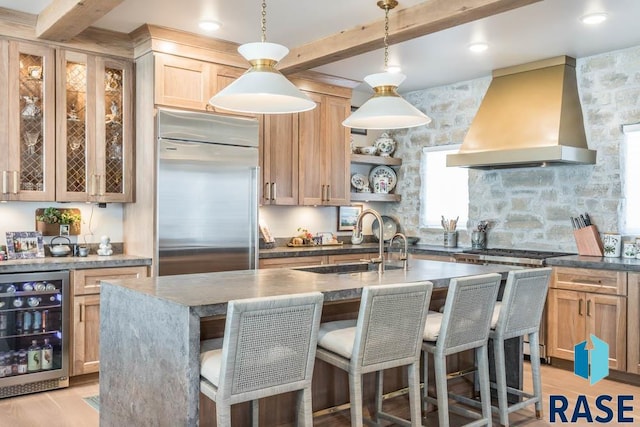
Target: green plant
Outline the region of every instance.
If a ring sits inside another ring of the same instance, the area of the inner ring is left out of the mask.
[[[36,216],[36,220],[46,223],[53,224],[76,224],[80,222],[81,218],[80,213],[76,213],[71,210],[60,210],[54,207],[45,208],[42,214]]]
[[[51,207],[47,207],[49,208],[45,208],[42,214],[36,216],[36,220],[46,223],[52,224],[56,223],[60,223],[60,219],[61,213],[57,208]]]

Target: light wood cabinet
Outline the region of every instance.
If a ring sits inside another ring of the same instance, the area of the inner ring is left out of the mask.
[[[314,93],[307,94],[317,103],[317,107],[310,111],[299,113],[299,172],[299,205],[330,205],[335,206],[346,205],[350,203],[349,144],[349,129],[341,125],[343,120],[347,117],[350,111],[350,100],[344,98]]]
[[[76,270],[71,272],[72,306],[71,333],[72,341],[70,347],[70,358],[71,362],[70,371],[72,376],[97,372],[99,371],[100,301],[100,280],[116,280],[147,277],[147,266],[134,267],[102,268],[98,269]]]
[[[217,78],[215,65],[208,62],[158,53],[155,57],[155,74],[156,78],[155,91],[155,103],[161,105],[199,110],[208,110],[208,102],[212,95],[216,92]]]
[[[627,316],[627,371],[636,374],[640,374],[640,273],[630,273],[628,275],[628,293]]]
[[[262,175],[262,204],[277,205],[298,205],[298,179],[299,175],[298,162],[298,114],[279,114],[277,115],[264,115],[263,122],[261,143]]]
[[[55,53],[53,49],[41,45],[15,41],[0,40],[0,103],[0,118],[3,124],[0,133],[0,169],[2,176],[2,192],[0,200],[33,201],[54,201],[55,197],[55,61]]]
[[[591,333],[609,344],[609,365],[611,369],[626,370],[627,345],[626,341],[627,327],[626,323],[627,311],[626,291],[627,287],[626,273],[622,272],[569,268],[555,268],[549,292],[547,317],[548,323],[548,344],[550,356],[562,359],[574,360],[574,346],[590,337]]]
[[[57,182],[56,201],[109,202],[133,202],[133,133],[132,129],[133,109],[132,93],[133,87],[133,71],[131,61],[109,59],[81,53],[60,50],[57,67],[58,80],[57,115]]]
[[[269,258],[264,258],[259,260],[259,268],[286,268],[318,265],[335,264],[355,262],[377,256],[377,252],[372,252],[370,253],[344,254],[334,255],[301,256],[295,257]]]

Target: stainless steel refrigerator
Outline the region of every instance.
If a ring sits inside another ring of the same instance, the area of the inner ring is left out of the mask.
[[[258,160],[259,126],[257,119],[231,117],[213,114],[160,109],[157,116],[158,132],[158,202],[157,211],[159,275],[171,275],[234,270],[253,269],[257,267],[258,251]]]

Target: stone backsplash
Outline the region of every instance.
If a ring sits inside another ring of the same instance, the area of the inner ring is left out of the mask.
[[[576,70],[588,144],[590,149],[597,149],[597,165],[562,165],[545,168],[527,168],[492,170],[469,170],[469,226],[473,227],[479,220],[490,220],[493,224],[488,233],[488,247],[500,247],[577,252],[569,217],[588,211],[600,232],[618,232],[623,228],[621,211],[623,200],[621,176],[620,148],[624,138],[620,125],[640,122],[640,46],[578,59]],[[392,136],[398,141],[398,147],[394,156],[403,158],[403,164],[399,171],[397,192],[402,194],[402,202],[395,204],[380,204],[379,209],[386,214],[397,217],[407,235],[420,236],[422,244],[443,244],[443,229],[428,229],[419,227],[420,191],[420,159],[422,147],[461,144],[492,78],[484,77],[478,79],[409,93],[404,95],[409,102],[432,117],[433,121],[427,126],[393,132]],[[470,246],[469,232],[461,228],[458,238],[459,246]]]

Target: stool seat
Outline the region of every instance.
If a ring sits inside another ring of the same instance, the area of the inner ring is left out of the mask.
[[[318,291],[303,294],[229,301],[223,339],[208,340],[201,343],[200,368],[200,391],[216,403],[216,418],[218,427],[231,426],[231,405],[242,402],[251,402],[253,425],[258,424],[258,399],[287,392],[297,392],[297,425],[312,426],[311,383],[323,297]]]
[[[318,338],[317,358],[347,372],[349,379],[351,426],[363,426],[362,375],[371,372],[376,372],[376,401],[373,419],[377,423],[380,417],[402,425],[421,426],[419,382],[419,366],[420,350],[425,322],[433,286],[431,282],[422,283],[370,286],[363,289],[357,320],[345,320],[323,323],[320,327]],[[382,370],[401,366],[408,366],[408,376],[411,417],[410,422],[382,411]]]

